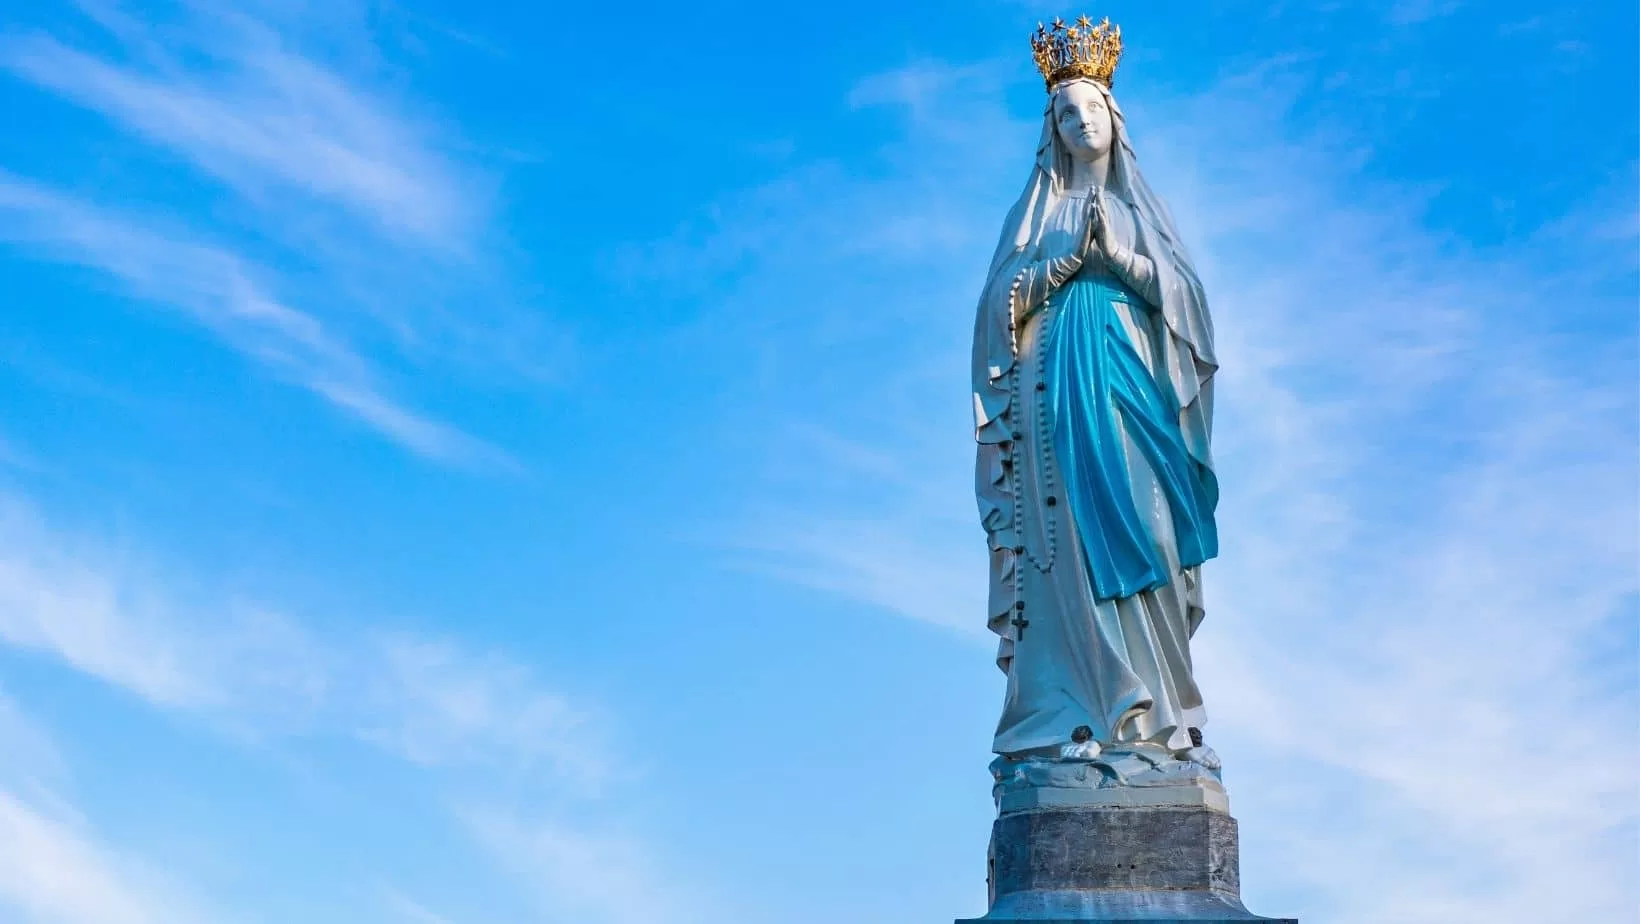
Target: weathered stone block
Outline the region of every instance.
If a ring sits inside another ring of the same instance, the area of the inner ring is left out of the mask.
[[[1207,808],[1137,806],[1057,808],[1004,814],[993,826],[990,878],[993,908],[985,918],[957,924],[1084,924],[1088,922],[1225,922],[1274,921],[1247,912],[1239,899],[1239,850],[1236,820],[1226,813]]]

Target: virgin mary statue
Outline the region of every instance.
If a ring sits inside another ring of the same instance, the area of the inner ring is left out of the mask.
[[[1200,566],[1219,550],[1214,515],[1218,492],[1210,451],[1213,360],[1212,329],[1201,285],[1166,207],[1153,193],[1140,171],[1110,84],[1120,50],[1120,33],[1085,21],[1039,30],[1033,44],[1050,93],[1030,180],[1006,220],[978,308],[973,357],[978,504],[990,551],[989,627],[1001,637],[998,664],[1007,674],[1007,695],[993,750],[1013,760],[1142,749],[1193,760],[1206,714],[1192,670],[1190,639],[1203,618]]]

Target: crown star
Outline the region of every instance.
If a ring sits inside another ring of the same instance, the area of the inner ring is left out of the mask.
[[[1076,22],[1075,26],[1068,26],[1062,18],[1056,17],[1051,27],[1045,27],[1040,23],[1031,38],[1034,59],[1050,90],[1061,81],[1089,77],[1110,87],[1123,47],[1120,27],[1112,26],[1108,17],[1096,25],[1084,14]]]

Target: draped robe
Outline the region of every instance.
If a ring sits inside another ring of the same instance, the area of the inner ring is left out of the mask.
[[[1009,219],[980,308],[975,337],[976,488],[992,557],[989,625],[1001,638],[998,663],[1008,675],[1007,696],[993,747],[998,753],[1016,755],[1057,748],[1084,724],[1104,743],[1149,741],[1176,749],[1190,747],[1188,730],[1206,721],[1188,645],[1203,615],[1199,565],[1217,554],[1216,487],[1209,450],[1212,376],[1211,328],[1201,288],[1166,211],[1139,176],[1120,116],[1111,101],[1117,139],[1106,200],[1110,227],[1121,243],[1152,262],[1141,292],[1096,256],[1084,261],[1075,255],[1086,233],[1087,193],[1065,190],[1069,159],[1048,123],[1031,183]]]

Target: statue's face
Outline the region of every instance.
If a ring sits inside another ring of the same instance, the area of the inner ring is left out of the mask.
[[[1098,87],[1087,81],[1077,81],[1066,85],[1055,94],[1053,107],[1056,129],[1060,139],[1074,158],[1083,161],[1097,161],[1110,152],[1114,133],[1111,113],[1103,92]]]

